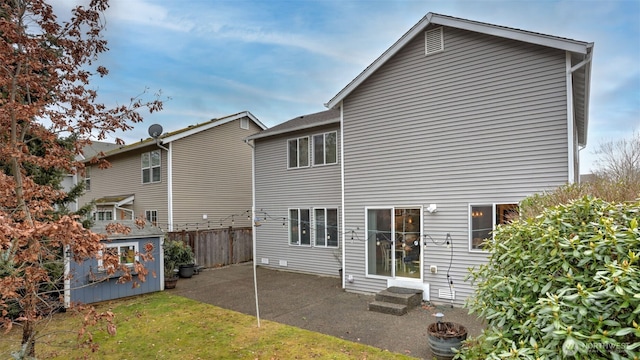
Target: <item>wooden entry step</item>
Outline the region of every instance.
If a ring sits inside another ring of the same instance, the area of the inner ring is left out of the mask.
[[[369,310],[383,313],[396,315],[400,316],[405,314],[412,309],[420,305],[422,300],[422,290],[397,287],[391,287],[377,293],[373,302],[369,304]]]

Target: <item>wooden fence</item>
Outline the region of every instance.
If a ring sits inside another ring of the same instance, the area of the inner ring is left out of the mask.
[[[180,240],[190,245],[194,251],[197,265],[207,267],[214,267],[245,262],[253,260],[252,245],[252,228],[229,228],[223,229],[211,229],[169,232],[168,237],[172,240]]]

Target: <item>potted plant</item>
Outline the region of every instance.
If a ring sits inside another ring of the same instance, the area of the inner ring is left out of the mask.
[[[439,360],[451,360],[455,355],[455,351],[459,350],[463,342],[467,337],[467,330],[463,325],[451,322],[443,322],[442,319],[445,316],[441,313],[433,314],[437,318],[437,322],[433,323],[428,326],[428,343],[434,357]]]
[[[178,278],[178,267],[183,255],[185,246],[183,242],[169,239],[165,239],[163,246],[164,262],[164,269],[165,289],[175,288]]]
[[[195,256],[193,251],[190,246],[182,241],[175,241],[179,244],[176,245],[176,264],[178,268],[178,273],[179,277],[184,278],[190,278],[194,275],[195,269]]]

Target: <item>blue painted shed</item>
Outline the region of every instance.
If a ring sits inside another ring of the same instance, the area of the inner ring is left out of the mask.
[[[93,258],[87,259],[80,263],[76,263],[70,255],[65,263],[65,273],[66,277],[64,290],[65,307],[69,307],[73,303],[92,303],[148,293],[163,290],[162,244],[164,237],[163,231],[155,226],[147,225],[143,228],[138,228],[133,221],[118,221],[131,229],[130,234],[116,234],[106,235],[106,225],[111,222],[97,222],[91,229],[94,233],[105,234],[105,251],[111,251],[118,254],[120,263],[133,266],[134,262],[139,260],[137,254],[145,252],[145,245],[150,242],[153,246],[153,261],[141,261],[149,272],[144,282],[140,282],[134,272],[133,281],[137,282],[139,286],[133,287],[133,282],[117,283],[120,274],[108,275],[100,260]]]

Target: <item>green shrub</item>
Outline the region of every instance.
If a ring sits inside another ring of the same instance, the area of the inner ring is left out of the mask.
[[[484,334],[470,342],[457,358],[466,359],[500,359],[504,358],[549,359],[572,357],[578,359],[640,359],[640,256],[639,201],[619,204],[614,204],[590,197],[584,197],[565,205],[559,205],[545,210],[537,217],[520,219],[496,229],[494,239],[486,244],[491,254],[487,264],[472,269],[469,277],[477,288],[475,295],[468,300],[466,305],[471,311],[486,319],[488,326]]]

